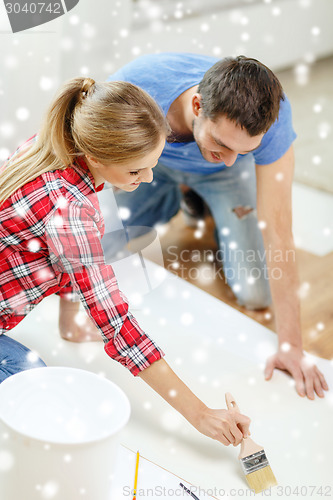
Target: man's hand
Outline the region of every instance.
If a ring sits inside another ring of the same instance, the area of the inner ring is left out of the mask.
[[[269,358],[266,364],[265,373],[266,381],[271,379],[275,368],[286,371],[294,378],[296,390],[300,396],[304,397],[305,395],[312,400],[315,398],[314,391],[320,397],[324,397],[324,390],[329,390],[324,376],[317,367],[317,366],[311,363],[304,355],[301,349],[289,345],[285,346],[283,343],[277,353]],[[283,347],[287,347],[289,349],[283,349]]]

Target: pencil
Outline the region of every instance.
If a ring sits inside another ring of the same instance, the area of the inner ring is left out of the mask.
[[[248,437],[242,440],[241,445],[241,450],[238,458],[240,460],[245,477],[250,487],[256,493],[258,493],[278,484],[270,466],[264,450],[262,446],[258,444]],[[233,397],[229,392],[225,396],[226,402],[229,410],[234,409],[239,413],[239,409]]]
[[[139,458],[139,451],[137,451],[136,458],[135,475],[134,482],[133,499],[134,500],[136,500],[136,494],[137,486],[138,476]]]
[[[191,490],[186,487],[185,486],[183,483],[179,483],[180,486],[195,500],[199,500],[199,498],[192,492],[191,491]]]

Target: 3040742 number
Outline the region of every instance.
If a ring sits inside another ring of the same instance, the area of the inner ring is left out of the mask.
[[[26,3],[22,5],[17,2],[13,3],[7,2],[9,3],[4,3],[8,14],[14,13],[19,14],[17,13],[22,13],[33,14],[47,12],[50,14],[62,14],[61,5],[59,2],[50,3],[40,2],[35,2],[37,3],[32,2]]]

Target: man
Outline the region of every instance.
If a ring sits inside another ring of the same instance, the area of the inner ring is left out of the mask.
[[[239,303],[249,309],[263,309],[273,300],[279,344],[277,353],[267,361],[265,376],[269,381],[275,368],[288,371],[294,378],[298,394],[314,400],[314,393],[321,397],[328,388],[324,378],[317,368],[306,361],[303,354],[300,322],[299,289],[291,224],[291,192],[294,164],[292,143],[297,135],[293,131],[290,105],[276,76],[259,61],[242,56],[219,61],[209,56],[180,53],[164,53],[140,57],[113,74],[108,80],[124,80],[136,84],[148,92],[162,108],[169,121],[171,132],[154,173],[152,184],[142,184],[135,193],[116,192],[118,207],[127,207],[125,226],[151,226],[166,222],[179,211],[182,194],[180,187],[185,185],[195,191],[208,206],[215,221],[217,236],[223,261],[224,274]],[[139,171],[134,181],[140,183]],[[132,236],[140,234],[132,230]]]

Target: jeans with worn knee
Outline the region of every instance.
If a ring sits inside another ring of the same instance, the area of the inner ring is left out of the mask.
[[[251,309],[259,309],[267,307],[272,302],[267,271],[266,256],[261,231],[258,225],[256,209],[256,184],[255,165],[253,155],[249,154],[239,157],[233,166],[208,175],[191,173],[170,169],[159,162],[154,169],[154,181],[149,184],[143,182],[135,192],[111,191],[102,192],[100,200],[102,212],[107,214],[105,218],[105,236],[102,241],[105,254],[112,256],[127,239],[142,235],[147,229],[169,221],[179,210],[182,196],[180,183],[190,187],[201,196],[208,206],[214,219],[219,247],[216,257],[222,263],[225,279],[233,291],[239,304]],[[116,231],[121,235],[120,226],[125,226],[126,238],[115,237]],[[246,208],[245,215],[234,209],[238,207]],[[115,200],[119,211],[115,207]]]
[[[0,335],[0,383],[10,376],[21,371],[39,367],[46,367],[45,363],[37,356],[25,346],[10,337],[4,335]]]

